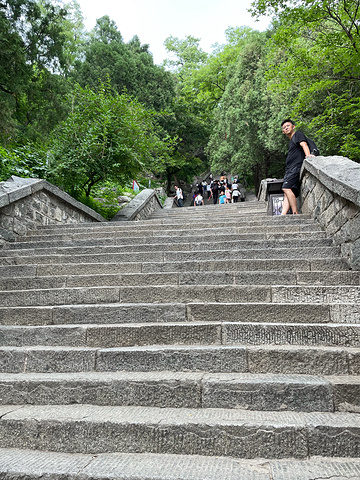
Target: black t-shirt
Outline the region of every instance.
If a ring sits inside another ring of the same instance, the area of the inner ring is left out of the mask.
[[[304,134],[300,131],[296,131],[290,141],[289,144],[288,154],[286,160],[286,170],[290,169],[301,168],[301,166],[305,157],[305,154],[302,147],[301,148],[300,143],[304,141],[306,142],[306,138]]]

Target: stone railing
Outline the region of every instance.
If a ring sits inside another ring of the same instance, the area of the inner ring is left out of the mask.
[[[73,198],[60,189],[41,179],[22,178],[13,176],[8,180],[0,183],[0,244],[6,241],[14,241],[17,236],[26,234],[29,229],[33,229],[40,225],[100,222],[106,221],[102,216]]]
[[[309,214],[320,223],[327,235],[333,239],[335,243],[340,246],[342,256],[348,260],[351,267],[360,269],[360,165],[344,157],[336,156],[329,157],[309,157],[305,159],[301,174],[301,213]]]
[[[148,189],[144,189],[113,217],[111,221],[133,221],[142,220],[147,218],[155,211],[162,208],[162,205],[156,190]]]

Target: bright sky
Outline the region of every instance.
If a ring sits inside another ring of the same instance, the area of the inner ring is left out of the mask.
[[[155,63],[160,64],[166,57],[166,51],[163,45],[165,39],[171,35],[182,39],[189,35],[202,39],[199,46],[207,52],[211,52],[211,46],[217,43],[221,44],[225,43],[225,30],[229,27],[247,26],[259,30],[264,30],[270,25],[270,17],[264,17],[257,23],[246,10],[251,6],[251,0],[117,0],[78,0],[84,19],[85,26],[88,31],[95,27],[96,19],[106,15],[115,22],[126,43],[135,35],[139,36],[141,44],[149,44]]]

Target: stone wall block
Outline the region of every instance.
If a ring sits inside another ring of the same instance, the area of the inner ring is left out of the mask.
[[[330,235],[333,235],[340,230],[347,221],[347,217],[345,209],[341,209],[343,210],[339,210],[331,222],[326,229],[327,233],[328,231]]]
[[[18,200],[31,195],[32,193],[31,187],[29,186],[23,186],[9,192],[9,200],[10,202],[14,202]]]
[[[303,178],[301,186],[301,189],[303,198],[306,198],[310,191],[309,182],[310,175],[307,173],[306,173]]]
[[[32,229],[40,225],[45,225],[53,223],[79,223],[105,221],[103,217],[89,208],[83,205],[56,187],[51,185],[44,180],[34,179],[24,179],[13,176],[8,182],[0,182],[0,236],[2,240],[14,239],[13,234],[18,235],[24,235],[28,229]]]
[[[1,208],[6,206],[10,204],[8,194],[2,194],[0,191],[0,208]]]
[[[1,216],[0,217],[0,224],[3,229],[8,230],[12,230],[13,228],[14,222],[14,218],[13,216],[3,215]]]
[[[360,263],[360,219],[360,165],[344,157],[335,156],[331,157],[313,157],[305,159],[301,173],[302,183],[301,189],[303,201],[302,212],[307,213],[317,220],[324,229],[327,236],[333,239],[334,243],[340,246],[341,254],[354,268],[358,268]]]
[[[329,225],[330,225],[337,213],[337,209],[336,206],[335,201],[332,201],[327,209],[325,210],[319,215],[318,220],[321,225],[325,228]]]
[[[25,235],[26,233],[26,227],[23,222],[22,223],[20,219],[14,218],[13,228],[13,232],[18,235]]]
[[[41,211],[46,217],[49,213],[49,207],[46,203],[42,203],[41,206]]]
[[[154,190],[146,189],[142,191],[113,217],[112,221],[134,221],[148,218],[148,216],[156,210],[161,209],[162,207],[160,200],[157,194]]]
[[[316,206],[315,197],[313,195],[309,195],[307,200],[307,204],[308,212],[311,213],[312,216],[314,212],[316,208]]]
[[[344,258],[349,262],[351,262],[353,246],[351,243],[342,243],[340,247],[341,255]]]
[[[355,268],[360,269],[360,239],[357,239],[352,245],[350,257],[350,264]]]
[[[320,204],[321,210],[322,212],[326,210],[331,204],[334,200],[334,196],[328,189],[324,188],[323,194],[320,200]]]
[[[341,232],[345,241],[355,241],[359,239],[360,237],[360,213],[354,217],[350,218],[343,226]]]

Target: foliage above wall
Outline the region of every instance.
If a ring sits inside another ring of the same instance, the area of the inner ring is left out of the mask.
[[[154,64],[149,45],[141,43],[138,35],[126,43],[113,20],[106,16],[99,19],[91,32],[85,31],[79,6],[75,0],[65,4],[48,0],[5,0],[0,6],[0,180],[14,174],[46,177],[69,191],[90,194],[93,187],[109,178],[120,183],[144,170],[166,178],[169,189],[174,175],[186,178],[209,168],[245,175],[257,186],[262,178],[283,174],[287,141],[281,133],[280,124],[284,118],[292,117],[306,134],[314,138],[324,155],[340,154],[360,163],[360,0],[281,0],[254,0],[251,8],[254,15],[268,14],[273,18],[271,26],[266,32],[258,32],[246,27],[232,27],[227,30],[225,45],[215,45],[211,54],[200,49],[200,39],[191,36],[181,39],[171,36],[164,42],[169,56],[162,67]]]

